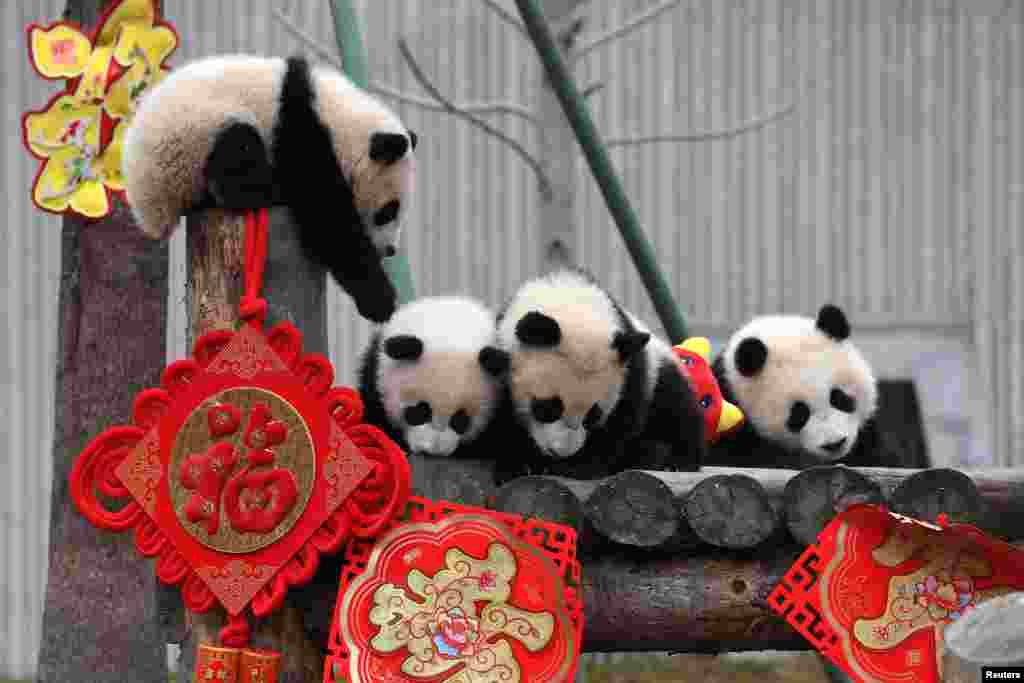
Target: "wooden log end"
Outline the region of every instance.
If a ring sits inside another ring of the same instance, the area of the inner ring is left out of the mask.
[[[783,494],[786,524],[794,539],[804,545],[813,544],[821,532],[836,515],[854,504],[865,503],[882,503],[884,499],[880,486],[864,475],[848,467],[840,465],[809,468],[799,473],[786,484]]]
[[[432,499],[484,507],[492,501],[496,491],[493,461],[432,457],[409,454],[408,459],[412,472],[412,494]]]
[[[697,484],[686,499],[683,508],[688,522],[698,537],[708,543],[722,548],[739,549],[752,548],[767,540],[775,533],[779,523],[779,516],[770,501],[764,489],[757,480],[745,475],[713,475]]]
[[[575,528],[578,533],[583,529],[585,518],[582,503],[572,491],[556,479],[543,476],[528,476],[515,479],[502,486],[495,494],[492,507],[496,510],[566,525]]]
[[[589,520],[600,534],[617,543],[633,546],[649,548],[660,546],[677,536],[681,527],[680,511],[670,488],[656,477],[644,471],[629,470],[618,474],[601,482],[585,502],[584,509]]]
[[[949,522],[959,522],[984,526],[986,506],[976,486],[969,476],[959,471],[946,468],[937,468],[917,472],[901,482],[890,496],[890,506],[894,512],[928,522],[935,522],[940,514],[947,514]]]

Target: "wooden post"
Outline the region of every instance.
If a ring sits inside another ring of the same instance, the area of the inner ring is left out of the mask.
[[[139,557],[132,536],[99,532],[73,508],[68,492],[68,478],[75,459],[90,440],[111,425],[129,423],[134,395],[142,388],[158,385],[165,362],[168,262],[168,245],[146,239],[135,224],[127,207],[116,198],[109,217],[91,223],[70,215],[63,218],[55,404],[49,562],[37,679],[47,683],[86,678],[97,683],[167,680],[166,646],[157,626],[154,586],[157,582],[152,565]],[[78,22],[87,33],[94,28],[100,15],[114,0],[69,0],[63,18]]]
[[[242,291],[244,225],[241,215],[219,210],[210,210],[188,221],[188,279],[189,347],[201,335],[216,329],[235,329],[239,323],[238,306]],[[324,270],[305,259],[298,242],[296,229],[287,208],[275,208],[270,211],[268,250],[262,295],[268,301],[267,330],[282,319],[292,321],[303,333],[303,349],[308,352],[327,353],[326,308],[326,276]],[[303,625],[302,611],[296,607],[296,595],[289,594],[283,607],[265,620],[253,622],[252,646],[283,652],[279,683],[295,683],[319,680],[323,664],[321,651],[311,643]],[[184,683],[191,683],[197,644],[216,643],[219,629],[226,623],[224,610],[215,608],[203,614],[186,612],[178,679]]]

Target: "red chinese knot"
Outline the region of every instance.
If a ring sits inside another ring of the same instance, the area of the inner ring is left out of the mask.
[[[290,587],[312,579],[322,553],[337,553],[347,539],[374,537],[404,505],[409,492],[409,468],[402,450],[379,430],[361,422],[364,408],[356,390],[332,387],[334,369],[324,355],[303,352],[301,332],[288,322],[280,323],[267,334],[262,331],[266,302],[258,298],[266,247],[266,210],[247,216],[246,251],[246,291],[241,304],[244,323],[238,331],[213,331],[197,340],[191,358],[173,363],[164,371],[160,388],[144,390],[136,397],[131,424],[112,428],[95,438],[79,456],[71,473],[71,496],[81,513],[97,527],[118,531],[135,530],[136,546],[143,556],[156,558],[156,573],[163,583],[180,585],[186,607],[202,613],[220,602],[230,619],[220,636],[223,644],[241,648],[248,643],[248,625],[242,613],[248,608],[259,618],[279,607]],[[127,501],[117,510],[107,508],[99,496]]]

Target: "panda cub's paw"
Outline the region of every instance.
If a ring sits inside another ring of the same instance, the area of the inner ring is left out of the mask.
[[[270,206],[274,200],[273,175],[266,146],[256,128],[249,123],[235,122],[224,128],[218,135],[208,158],[205,169],[209,191],[219,207],[234,210],[244,210]]]

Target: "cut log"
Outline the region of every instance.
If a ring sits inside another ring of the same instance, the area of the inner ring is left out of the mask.
[[[432,499],[477,506],[487,506],[496,493],[493,461],[432,457],[409,454],[408,458],[412,472],[412,494]]]
[[[777,533],[780,521],[778,507],[771,503],[763,486],[755,479],[744,474],[720,474],[708,477],[695,486],[686,499],[683,507],[689,524],[700,539],[715,546],[734,549],[751,548],[764,542]]]
[[[241,216],[223,211],[210,210],[188,220],[188,298],[190,347],[195,339],[211,330],[236,328],[238,324],[238,306],[242,291],[244,230]],[[268,301],[266,329],[283,320],[290,320],[302,331],[304,352],[327,353],[326,308],[326,277],[324,271],[303,257],[290,212],[284,208],[274,208],[270,213],[267,256],[262,296]],[[337,591],[337,576],[325,578],[319,574],[304,592],[290,592],[279,611],[253,624],[253,645],[283,652],[279,683],[294,683],[317,680],[322,676],[323,662],[321,649],[312,643],[303,626],[302,612],[296,605],[321,598],[330,601],[322,604],[332,605]],[[187,636],[182,643],[178,680],[191,681],[198,643],[216,643],[219,631],[225,620],[224,609],[216,607],[205,613],[186,613]]]
[[[942,468],[917,472],[904,480],[893,492],[889,498],[891,509],[895,512],[924,521],[935,522],[940,514],[946,514],[951,522],[961,522],[984,526],[986,518],[984,501],[970,477],[960,471]]]
[[[668,651],[690,653],[760,650],[810,650],[811,645],[768,607],[767,597],[801,552],[799,546],[776,547],[756,559],[741,560],[719,557],[656,559],[636,557],[623,552],[586,562],[583,573],[583,597],[586,623],[583,648],[585,652]]]
[[[857,503],[871,503],[878,504],[884,501],[880,485],[857,471],[842,465],[812,468],[799,473],[786,484],[784,495],[785,522],[789,532],[797,542],[807,545],[815,542],[818,535],[838,513]]]
[[[551,477],[528,476],[516,479],[501,487],[494,497],[491,507],[495,510],[539,519],[568,526],[576,530],[578,553],[590,545],[589,537],[594,533],[588,529],[586,516],[580,498],[561,481]]]
[[[638,471],[626,471],[597,483],[584,505],[587,517],[597,532],[613,542],[641,548],[667,550],[697,547],[701,542],[684,517],[681,500],[676,498],[668,485],[648,472]]]

